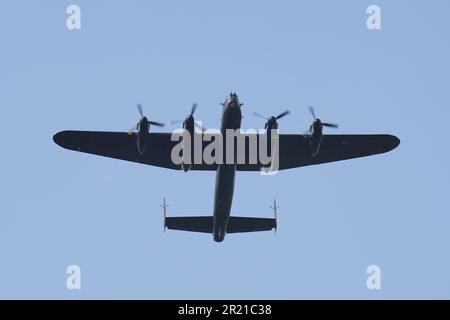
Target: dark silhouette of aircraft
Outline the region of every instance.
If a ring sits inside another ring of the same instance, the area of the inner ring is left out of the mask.
[[[174,162],[172,151],[176,145],[185,141],[184,135],[178,140],[172,140],[172,133],[164,132],[149,132],[150,125],[163,126],[163,123],[150,120],[143,115],[142,107],[138,106],[141,117],[134,132],[63,131],[54,135],[53,139],[56,144],[67,149],[155,166],[176,170],[203,170],[216,171],[216,179],[213,216],[166,217],[167,206],[164,198],[164,228],[187,231],[212,233],[215,241],[222,242],[227,233],[236,233],[273,230],[277,225],[276,212],[278,207],[274,199],[273,208],[275,218],[262,218],[230,216],[236,171],[264,171],[274,167],[273,157],[269,164],[264,162],[261,157],[251,160],[251,151],[260,155],[261,150],[266,150],[269,155],[273,149],[277,155],[275,171],[368,156],[387,152],[399,146],[400,140],[393,135],[379,134],[337,134],[333,135],[323,134],[323,127],[338,128],[335,124],[324,122],[317,118],[312,107],[310,111],[314,119],[307,134],[273,134],[271,129],[278,129],[278,120],[287,115],[289,111],[284,112],[277,116],[266,117],[255,114],[266,119],[265,133],[243,133],[244,138],[243,149],[233,146],[234,153],[226,148],[227,140],[226,131],[240,129],[242,116],[241,111],[241,104],[236,93],[231,92],[223,104],[220,134],[222,133],[223,159],[227,158],[227,153],[233,153],[231,162],[225,161],[208,162],[203,157],[198,161],[192,161],[195,142],[186,144],[193,152],[187,157],[182,157],[181,163]],[[209,134],[195,122],[194,115],[197,105],[194,104],[190,113],[183,122],[184,132],[188,132],[191,140]],[[215,139],[201,139],[201,154]],[[255,148],[251,147],[250,139],[257,138]],[[245,155],[243,161],[237,160],[243,151]],[[232,137],[234,142],[240,138],[239,134]],[[200,132],[196,131],[196,127],[200,127]]]

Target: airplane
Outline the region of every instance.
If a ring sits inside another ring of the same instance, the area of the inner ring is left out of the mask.
[[[244,143],[242,152],[246,154],[244,161],[237,161],[238,154],[234,154],[231,162],[209,162],[204,159],[192,162],[192,154],[182,158],[181,164],[174,161],[172,152],[176,145],[183,142],[188,136],[193,138],[206,136],[208,132],[196,123],[193,115],[198,105],[194,104],[190,113],[183,122],[183,132],[190,134],[174,141],[172,132],[149,132],[151,125],[163,127],[163,123],[150,120],[143,114],[142,107],[137,106],[141,117],[134,132],[64,131],[56,133],[53,138],[55,143],[66,149],[175,170],[192,171],[201,170],[216,171],[213,216],[190,216],[166,217],[167,206],[164,199],[163,209],[164,213],[164,229],[209,233],[213,235],[214,242],[222,242],[226,234],[248,232],[276,230],[277,224],[276,211],[278,207],[274,199],[274,218],[239,217],[230,215],[232,204],[236,171],[266,171],[268,165],[258,157],[255,161],[250,161],[251,143]],[[309,107],[313,120],[308,132],[303,134],[280,134],[270,136],[278,132],[278,120],[287,115],[289,111],[284,112],[277,116],[265,117],[255,112],[255,115],[266,119],[265,134],[260,132],[246,135],[256,137],[256,151],[262,151],[267,143],[267,150],[278,150],[276,171],[380,154],[393,150],[401,143],[396,136],[385,134],[323,134],[323,127],[338,128],[336,124],[321,121],[315,114],[314,109]],[[220,133],[226,136],[221,140],[225,146],[227,138],[224,131],[233,130],[238,132],[241,128],[242,104],[235,92],[231,92],[222,104],[222,113]],[[201,153],[213,142],[201,138]],[[194,150],[194,144],[186,144]],[[223,157],[230,151],[225,150]]]

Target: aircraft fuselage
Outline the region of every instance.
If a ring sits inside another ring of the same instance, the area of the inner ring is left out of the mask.
[[[226,233],[229,218],[231,210],[234,188],[236,168],[236,160],[233,164],[220,164],[216,171],[215,194],[214,200],[213,223],[213,232],[214,240],[218,242],[223,241]],[[224,104],[221,123],[221,129],[222,135],[226,140],[226,130],[231,129],[235,130],[240,128],[242,116],[241,111],[240,104],[236,95],[231,94]],[[234,157],[236,158],[236,153],[234,153]],[[224,158],[227,156],[224,153]]]

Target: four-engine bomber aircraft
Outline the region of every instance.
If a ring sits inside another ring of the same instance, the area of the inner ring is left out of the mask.
[[[134,132],[63,131],[54,135],[53,139],[56,144],[67,149],[176,170],[216,170],[215,196],[213,216],[179,217],[166,217],[166,207],[164,199],[164,226],[169,229],[199,232],[212,233],[215,241],[223,241],[226,233],[250,232],[270,230],[276,227],[276,218],[230,217],[236,171],[259,171],[267,169],[268,165],[259,158],[251,160],[251,152],[258,152],[262,150],[276,150],[278,155],[276,170],[281,170],[373,155],[387,152],[397,147],[400,141],[396,136],[382,134],[366,135],[330,135],[322,133],[323,127],[337,127],[337,125],[323,122],[315,116],[314,110],[310,108],[314,120],[307,134],[280,134],[274,137],[269,133],[278,129],[277,120],[289,113],[289,110],[277,116],[266,118],[265,133],[253,133],[247,134],[248,141],[244,140],[244,150],[234,149],[245,153],[244,161],[237,161],[239,154],[234,154],[231,161],[217,161],[212,163],[203,158],[192,161],[192,154],[187,157],[183,156],[181,163],[174,161],[172,151],[181,142],[173,139],[173,133],[159,132],[149,133],[150,125],[163,126],[162,123],[151,121],[143,115],[142,108],[138,105],[141,118]],[[224,146],[228,143],[225,131],[241,128],[241,104],[236,93],[231,92],[223,104],[220,134],[222,134],[221,142]],[[188,132],[193,141],[198,136],[204,137],[208,131],[194,129],[200,126],[195,122],[193,114],[196,108],[194,103],[190,114],[183,122],[184,133]],[[201,155],[217,138],[200,139]],[[256,150],[249,142],[252,135],[259,138],[265,135],[267,139],[256,139]],[[223,157],[230,153],[229,149],[224,148]],[[195,154],[194,147],[195,143],[187,144]],[[275,215],[277,207],[275,201],[273,208]],[[240,136],[233,136],[232,140],[238,140]],[[181,140],[187,139],[183,135]],[[276,144],[272,143],[276,137]]]

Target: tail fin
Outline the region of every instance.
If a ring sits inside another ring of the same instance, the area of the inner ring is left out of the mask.
[[[166,204],[166,200],[164,196],[163,203],[163,204],[159,206],[162,208],[163,208],[163,218],[164,232],[166,229],[167,225],[166,220],[167,222],[167,207],[170,207],[168,206],[170,205]]]
[[[276,235],[277,227],[277,209],[279,208],[276,203],[276,199],[274,197],[273,202],[273,206],[272,206],[269,208],[273,209],[275,223],[274,230],[274,231]]]

